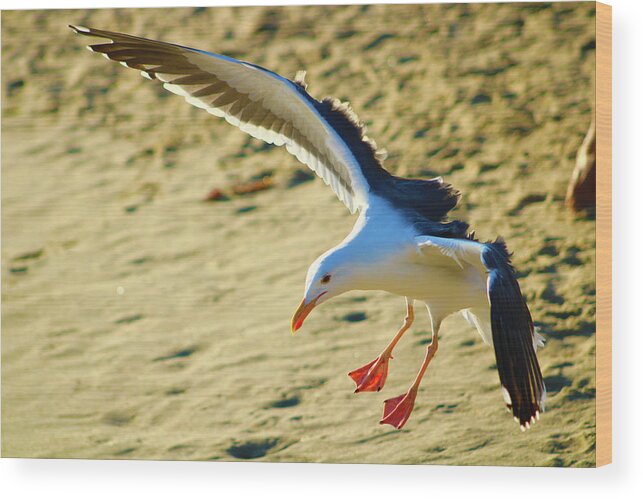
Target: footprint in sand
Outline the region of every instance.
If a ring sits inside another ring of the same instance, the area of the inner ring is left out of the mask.
[[[260,440],[250,441],[243,443],[234,444],[225,451],[234,458],[247,460],[260,458],[265,456],[280,443],[280,439],[267,439],[265,440]]]
[[[271,403],[268,407],[271,408],[288,408],[293,407],[299,405],[301,401],[300,397],[295,395],[291,397],[281,399]]]
[[[472,452],[483,448],[493,441],[490,439],[486,439],[466,449],[467,452]]]
[[[366,313],[362,312],[352,312],[343,316],[342,319],[343,321],[352,322],[359,322],[363,321],[367,319]]]
[[[128,447],[117,451],[113,453],[113,456],[121,457],[130,454],[138,449],[135,447]]]
[[[545,201],[547,197],[545,194],[528,194],[520,199],[516,206],[506,213],[510,216],[516,216],[520,214],[524,208],[532,204],[540,203]]]
[[[552,375],[544,378],[544,382],[547,389],[548,394],[554,395],[553,394],[557,393],[565,387],[571,386],[571,380],[564,376],[560,375]]]
[[[457,403],[453,403],[455,404],[439,404],[434,407],[434,411],[443,413],[448,414],[453,413],[456,408],[457,408],[459,404]]]
[[[133,421],[136,415],[133,411],[122,411],[116,410],[106,413],[102,418],[102,422],[109,425],[114,426],[124,426],[128,424]]]
[[[560,305],[564,304],[564,299],[557,292],[555,285],[550,281],[547,286],[540,294],[540,298],[552,304]]]
[[[175,351],[167,355],[158,357],[153,359],[154,362],[164,361],[183,358],[189,357],[199,350],[199,346],[193,346],[189,347]]]
[[[564,433],[556,433],[551,435],[547,442],[543,445],[542,450],[549,453],[554,454],[558,454],[563,453],[575,444],[578,440],[582,440],[581,436],[574,438],[570,434]]]
[[[136,315],[128,316],[115,320],[115,324],[128,324],[142,319],[144,315],[137,314]]]
[[[24,253],[13,258],[14,261],[22,261],[39,259],[43,255],[44,251],[43,249],[39,249],[34,251]]]
[[[241,207],[236,210],[236,213],[241,214],[248,213],[256,210],[257,208],[258,210],[258,206],[254,205],[249,205],[247,206]]]
[[[182,387],[174,387],[167,389],[164,393],[165,395],[170,396],[175,396],[180,395],[186,392],[188,388]]]

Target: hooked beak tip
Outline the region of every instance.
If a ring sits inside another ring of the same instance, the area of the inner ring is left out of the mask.
[[[297,331],[303,324],[303,315],[305,308],[305,299],[300,304],[294,314],[291,321],[291,333],[294,335]]]
[[[293,335],[300,329],[304,322],[306,318],[314,308],[319,300],[326,292],[323,292],[307,304],[305,298],[301,302],[294,314],[292,318],[291,325],[291,331]]]

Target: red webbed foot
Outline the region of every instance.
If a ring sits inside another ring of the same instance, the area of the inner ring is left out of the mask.
[[[389,399],[384,402],[384,412],[379,424],[387,424],[391,425],[397,429],[401,429],[409,418],[414,407],[417,390],[412,389],[406,393],[395,398]]]
[[[371,392],[379,391],[384,387],[388,372],[388,363],[392,355],[383,353],[377,358],[371,362],[349,373],[349,375],[356,384],[355,393],[372,391]]]

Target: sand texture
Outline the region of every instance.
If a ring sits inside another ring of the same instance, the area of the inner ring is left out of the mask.
[[[593,3],[540,4],[113,10],[3,12],[2,30],[2,456],[129,459],[306,461],[310,462],[559,466],[595,465],[595,220],[569,214],[562,203],[577,151],[591,120],[594,96],[595,14]],[[386,167],[400,176],[442,176],[464,193],[454,216],[469,221],[481,239],[506,237],[535,321],[548,342],[539,355],[549,393],[546,412],[534,428],[522,434],[503,406],[493,352],[459,314],[444,321],[439,351],[422,385],[414,414],[401,432],[378,424],[384,400],[402,393],[412,381],[430,337],[426,310],[418,308],[414,329],[399,343],[384,391],[355,395],[347,373],[373,359],[392,337],[404,318],[404,298],[383,293],[351,292],[316,309],[297,336],[291,336],[289,319],[301,298],[308,264],[347,234],[355,220],[327,188],[283,149],[264,145],[131,71],[84,49],[89,40],[72,34],[69,23],[132,33],[232,55],[291,77],[305,68],[310,93],[319,99],[327,95],[349,100],[379,145],[389,151]],[[251,194],[234,194],[234,188],[262,178],[269,188]],[[228,200],[202,201],[216,187]]]

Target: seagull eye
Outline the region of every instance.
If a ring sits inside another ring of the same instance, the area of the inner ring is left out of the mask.
[[[331,278],[331,275],[329,274],[325,274],[321,279],[321,283],[325,284],[329,282]]]

